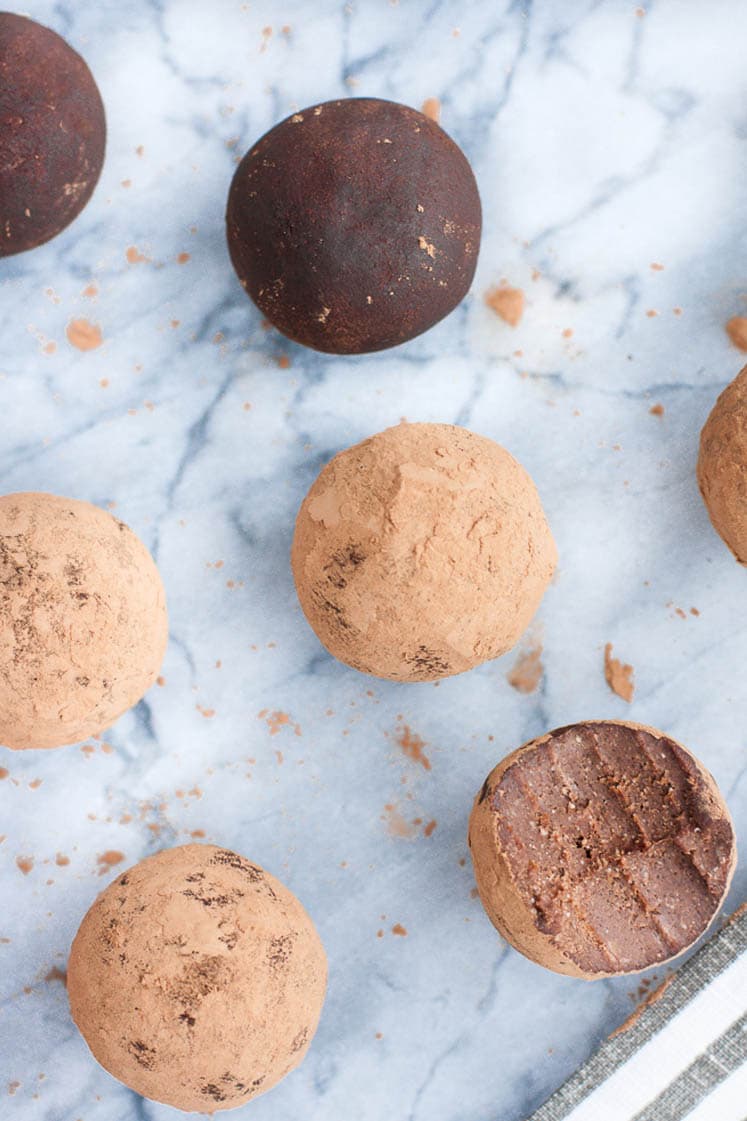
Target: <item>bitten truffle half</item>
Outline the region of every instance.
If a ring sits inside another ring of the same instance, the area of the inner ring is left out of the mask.
[[[302,1061],[317,1027],[326,988],[326,957],[316,930],[300,902],[282,883],[240,854],[210,845],[191,844],[163,851],[140,862],[113,882],[96,900],[84,918],[70,951],[67,981],[72,1016],[97,1061],[115,1077],[143,1096],[188,1111],[210,1112],[234,1108],[269,1090]]]
[[[702,431],[697,472],[699,486],[713,525],[741,565],[747,565],[747,365],[720,395]]]
[[[498,931],[525,956],[554,971],[586,979],[636,972],[672,959],[692,945],[712,922],[727,893],[736,860],[735,834],[727,808],[712,776],[686,749],[658,730],[624,721],[583,722],[550,732],[513,752],[490,773],[475,801],[470,820],[469,841],[476,879],[483,906]]]
[[[7,12],[0,13],[0,257],[31,249],[53,238],[76,218],[92,195],[102,169],[106,138],[104,107],[96,84],[85,61],[55,32],[27,18]]]
[[[156,679],[167,645],[168,627],[164,589],[156,567],[146,547],[129,528],[106,511],[82,501],[41,493],[20,493],[0,497],[0,744],[14,749],[54,747],[76,742],[104,731],[140,699]]]
[[[336,658],[363,672],[398,681],[429,681],[468,670],[507,651],[519,638],[537,609],[556,565],[556,548],[535,487],[527,472],[506,450],[489,439],[450,424],[402,423],[340,453],[324,468],[309,491],[299,511],[292,548],[292,567],[301,607],[319,639]]]
[[[245,156],[234,173],[227,204],[227,239],[232,262],[242,285],[267,319],[289,338],[315,349],[336,354],[357,354],[392,347],[419,335],[451,312],[465,296],[474,276],[481,234],[481,206],[474,175],[462,151],[433,120],[404,105],[371,97],[327,102],[296,112],[264,135]]]

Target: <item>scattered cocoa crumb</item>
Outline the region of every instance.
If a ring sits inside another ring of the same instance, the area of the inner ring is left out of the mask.
[[[421,250],[424,250],[429,258],[435,259],[436,251],[434,244],[428,242],[424,236],[418,236],[418,245]]]
[[[56,865],[60,867],[66,866],[70,864],[70,858],[64,854],[58,852],[56,855],[55,860]]]
[[[658,417],[662,417],[665,411],[664,406],[660,403],[652,405],[649,411],[650,414]]]
[[[196,708],[201,714],[204,718],[209,719],[213,718],[216,714],[216,710],[211,708],[204,708],[198,704],[196,704]]]
[[[700,611],[695,607],[691,607],[690,610],[690,614],[694,616],[700,616]]]
[[[86,319],[75,319],[70,321],[66,329],[66,336],[71,345],[82,351],[88,351],[100,347],[103,341],[101,329],[97,324],[92,324]]]
[[[121,181],[121,186],[126,189],[129,189],[132,185],[132,180],[128,178]]]
[[[685,612],[681,607],[675,608],[675,613],[679,618],[684,619],[687,617]]]
[[[277,735],[282,729],[287,726],[291,727],[297,737],[302,735],[300,724],[292,722],[290,715],[284,712],[276,710],[268,713],[268,709],[263,709],[258,715],[258,719],[262,719],[266,721],[271,736]]]
[[[562,338],[571,338],[574,332],[572,328],[567,328],[562,331]]]
[[[726,331],[732,344],[743,352],[747,352],[747,317],[743,316],[734,316],[726,323]]]
[[[390,836],[403,839],[413,837],[416,830],[403,816],[394,804],[390,803],[384,806],[384,813],[381,818],[386,821],[388,830]]]
[[[95,283],[91,282],[82,292],[82,296],[88,298],[95,298],[98,294],[98,289]]]
[[[0,780],[3,780],[8,778],[9,772],[6,768],[0,767]]]
[[[28,875],[32,870],[34,866],[34,862],[33,858],[20,856],[16,858],[16,864],[23,875]]]
[[[673,314],[677,316],[681,316],[682,314],[682,308],[680,307],[674,307],[673,310]]]
[[[407,931],[402,924],[396,923],[391,927],[393,935],[403,936],[407,936]]]
[[[16,1091],[22,1086],[21,1082],[15,1080],[8,1083],[8,1094],[11,1096],[15,1095]]]
[[[65,971],[61,970],[56,966],[53,966],[44,977],[45,982],[52,982],[59,981],[66,986],[67,982],[67,975]]]
[[[605,678],[610,689],[622,699],[629,703],[632,701],[634,692],[633,667],[629,664],[624,664],[612,656],[612,643],[606,643],[604,654],[604,666]]]
[[[657,317],[659,312],[654,309],[648,309],[646,312],[646,316],[650,318]]]
[[[99,382],[100,387],[102,388],[106,388],[108,387],[110,383],[108,378],[101,378]]]
[[[121,852],[114,850],[108,850],[98,856],[97,861],[99,865],[99,875],[104,875],[114,866],[120,863],[125,859],[125,855]]]
[[[374,1037],[378,1040],[380,1040],[383,1038],[383,1034],[380,1032],[376,1032]]]
[[[290,368],[291,364],[291,359],[286,355],[280,355],[277,359],[277,363],[278,367],[282,369],[286,369]]]
[[[439,99],[431,97],[425,100],[422,105],[422,113],[427,117],[437,123],[440,122],[441,105]]]
[[[177,256],[176,260],[179,265],[183,265],[190,261],[191,257],[190,253],[186,252],[180,252]]]
[[[543,648],[539,643],[520,653],[516,661],[507,676],[508,683],[519,692],[526,694],[534,692],[537,688],[543,676],[544,668],[541,658]]]
[[[151,259],[144,255],[134,246],[129,246],[126,251],[126,258],[129,264],[142,263],[147,263]]]
[[[144,154],[144,147],[143,145],[139,145],[135,148],[135,152],[138,157],[142,157]]]
[[[426,824],[423,830],[423,832],[426,837],[430,837],[436,828],[437,826],[437,822],[434,818]]]
[[[48,340],[45,344],[42,349],[45,354],[49,355],[54,354],[57,348],[57,344],[52,340]]]
[[[206,835],[205,831],[201,829],[196,829],[191,831],[190,835],[194,838],[204,838]]]
[[[165,686],[166,682],[166,678],[161,675],[159,675],[156,680],[156,682],[157,686],[161,687]]]
[[[525,301],[523,290],[506,286],[499,286],[489,289],[484,298],[485,304],[510,326],[516,327],[523,316]]]
[[[397,743],[407,757],[420,764],[427,770],[431,770],[431,763],[422,750],[427,744],[418,734],[412,733],[408,725],[404,724],[398,730],[398,734],[395,739]]]
[[[650,265],[651,270],[656,271],[664,271],[664,265],[660,263],[656,262],[652,262]]]
[[[42,784],[43,780],[41,778],[37,778],[37,779],[30,781],[28,785],[30,789],[35,790],[39,788]]]

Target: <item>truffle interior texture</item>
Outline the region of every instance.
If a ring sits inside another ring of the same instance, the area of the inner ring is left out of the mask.
[[[537,929],[551,936],[556,946],[584,971],[595,973],[634,971],[677,955],[703,932],[718,908],[728,883],[733,853],[733,833],[729,819],[691,756],[673,741],[630,726],[592,723],[558,730],[538,746],[521,754],[489,795],[498,818],[498,834],[517,890],[534,913]]]

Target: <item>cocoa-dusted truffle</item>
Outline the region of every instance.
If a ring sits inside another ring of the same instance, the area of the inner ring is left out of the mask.
[[[138,701],[155,680],[165,651],[168,629],[164,590],[156,567],[146,547],[128,527],[103,510],[88,503],[41,493],[21,493],[0,497],[0,744],[16,749],[56,747],[100,733]]]
[[[55,32],[27,18],[7,12],[0,12],[0,118],[3,127],[0,142],[0,256],[7,256],[38,246],[54,237],[77,217],[93,193],[103,165],[106,135],[104,110],[98,88],[85,61]]]
[[[321,351],[342,354],[375,351],[405,342],[433,326],[459,304],[470,287],[477,260],[481,230],[481,207],[474,176],[462,151],[434,121],[407,106],[379,99],[365,98],[326,102],[293,114],[261,138],[242,160],[235,173],[228,197],[227,234],[231,258],[241,283],[267,319],[289,338]]]
[[[333,655],[359,670],[392,680],[427,681],[462,672],[503,653],[515,644],[536,610],[556,564],[556,550],[535,486],[522,466],[502,447],[463,428],[448,424],[400,424],[338,454],[322,471],[300,507],[292,549],[292,567],[301,607],[318,637]]]
[[[536,962],[558,972],[589,979],[639,971],[677,956],[699,938],[714,918],[726,894],[736,860],[735,837],[728,810],[711,775],[687,750],[660,731],[624,721],[583,722],[550,732],[513,752],[491,772],[477,797],[470,818],[469,840],[479,893],[491,922],[517,949]]]
[[[697,472],[699,486],[714,527],[741,564],[747,565],[747,365],[720,395],[702,431]]]
[[[235,852],[209,845],[188,844],[145,859],[114,881],[89,909],[72,944],[67,977],[72,1016],[96,1059],[114,1076],[144,1096],[186,1111],[210,1112],[236,1107],[270,1089],[302,1061],[316,1029],[326,988],[326,958],[313,923],[295,896],[273,876]]]

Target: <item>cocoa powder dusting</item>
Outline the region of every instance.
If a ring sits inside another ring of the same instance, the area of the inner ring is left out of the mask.
[[[610,689],[622,699],[629,703],[632,701],[634,693],[634,670],[632,665],[623,663],[612,656],[613,645],[608,642],[605,646],[604,659],[604,666],[605,678]]]

